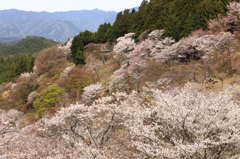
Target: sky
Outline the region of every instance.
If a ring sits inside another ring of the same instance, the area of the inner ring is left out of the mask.
[[[127,8],[132,8],[140,5],[142,1],[143,0],[0,0],[0,10],[13,9],[23,10],[28,11],[44,11],[51,12],[60,11],[81,10],[88,9],[86,10],[98,9],[108,11],[113,11],[111,10],[118,11],[116,12],[122,11]]]

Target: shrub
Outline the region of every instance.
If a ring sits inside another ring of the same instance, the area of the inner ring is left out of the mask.
[[[60,87],[56,84],[53,84],[44,89],[39,93],[39,97],[33,104],[34,108],[36,109],[39,116],[41,117],[45,111],[47,111],[55,107],[58,102],[60,102],[60,98],[59,98],[65,91],[64,89]]]

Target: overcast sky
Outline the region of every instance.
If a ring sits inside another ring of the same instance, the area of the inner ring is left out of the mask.
[[[81,10],[85,9],[90,10],[97,8],[102,10],[109,11],[113,10],[116,11],[121,11],[125,9],[126,8],[132,8],[140,5],[142,1],[143,0],[0,0],[0,10],[11,9],[16,9],[28,11],[46,11],[51,12],[60,11]]]

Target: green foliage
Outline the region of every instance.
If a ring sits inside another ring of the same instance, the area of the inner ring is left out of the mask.
[[[84,46],[90,43],[95,42],[95,33],[89,32],[91,31],[86,30],[85,32],[80,32],[78,36],[79,36],[79,37],[82,41]]]
[[[110,41],[112,41],[125,34],[130,32],[131,30],[131,19],[133,14],[132,13],[131,14],[129,9],[125,9],[123,13],[121,12],[119,12],[116,18],[116,20],[112,27],[110,28],[109,28],[108,32],[108,36],[107,40]],[[135,12],[135,10],[132,11]]]
[[[108,28],[112,27],[110,26],[112,25],[108,24],[104,23],[106,24],[100,26],[97,33],[93,33],[87,30],[84,32],[80,32],[79,35],[75,36],[72,42],[71,51],[72,59],[75,64],[80,64],[84,65],[85,64],[84,47],[85,46],[90,43],[96,43],[94,42],[100,43],[105,42],[107,38],[106,36],[107,34]]]
[[[53,84],[42,90],[39,94],[39,98],[34,101],[33,105],[37,112],[40,117],[44,114],[43,113],[49,110],[50,110],[55,107],[58,102],[60,102],[60,98],[59,98],[65,91],[64,89],[60,87],[56,84]]]
[[[84,44],[82,39],[80,35],[76,36],[75,36],[72,42],[71,49],[71,53],[73,61],[76,64],[85,64],[84,49]]]
[[[13,78],[20,75],[25,72],[32,72],[33,70],[34,63],[35,57],[34,57],[30,54],[20,54],[14,59],[16,59],[14,65],[13,63],[12,68],[10,73],[10,77]]]
[[[4,43],[0,42],[0,53],[1,55],[4,51],[5,50],[11,45]]]
[[[34,65],[34,62],[35,58],[30,54],[20,54],[16,56],[14,56],[0,57],[0,84],[7,82],[13,79],[14,77],[18,76],[22,73],[27,72],[32,72],[32,69]]]
[[[110,41],[111,42],[119,37],[116,32],[117,32],[116,25],[113,25],[109,30],[107,36],[107,41]]]
[[[7,57],[0,57],[0,84],[5,83],[3,82],[7,82],[11,80],[10,76],[12,67],[14,63],[15,59],[13,57],[9,57],[9,56]]]
[[[111,24],[109,23],[105,23],[101,25],[100,25],[97,32],[96,31],[95,39],[97,43],[103,43],[107,41],[108,36],[108,32],[111,27]]]
[[[0,51],[1,55],[16,55],[22,53],[26,54],[27,53],[37,53],[46,48],[57,45],[58,43],[52,40],[47,39],[43,37],[31,36],[29,36],[16,43],[11,45],[8,45],[7,48],[5,44],[3,47],[0,43]]]

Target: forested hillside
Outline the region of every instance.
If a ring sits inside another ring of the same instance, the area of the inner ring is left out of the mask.
[[[18,76],[22,73],[27,72],[32,72],[32,71],[34,64],[34,60],[37,53],[44,49],[53,46],[55,46],[59,43],[42,37],[31,36],[29,36],[14,44],[12,44],[0,43],[0,73],[0,83],[9,82],[9,81],[14,79],[14,77]]]
[[[138,158],[155,159],[209,159],[235,159],[240,158],[240,79],[240,3],[225,0],[198,0],[194,1],[176,0],[151,0],[150,2],[143,0],[139,11],[129,10],[119,13],[114,24],[106,23],[100,25],[97,32],[84,31],[75,37],[62,44],[44,49],[34,57],[30,54],[20,54],[12,57],[9,74],[12,81],[0,85],[0,158],[67,158],[74,159],[78,158],[103,159],[115,158],[124,159]],[[0,60],[5,65],[5,57]]]
[[[207,30],[207,22],[211,19],[217,18],[219,14],[221,16],[226,15],[227,8],[227,4],[233,0],[195,0],[191,1],[185,0],[151,0],[149,3],[147,0],[143,0],[140,6],[138,11],[126,9],[125,11],[118,13],[116,20],[112,27],[106,33],[108,38],[106,39],[111,40],[115,39],[118,37],[122,36],[127,33],[132,32],[136,33],[138,35],[143,32],[148,30],[151,31],[158,29],[165,29],[164,37],[171,37],[178,40],[189,35],[193,31],[202,28]]]
[[[187,37],[192,31],[200,29],[208,31],[208,20],[213,19],[226,15],[227,8],[227,4],[233,0],[196,0],[192,1],[184,0],[151,0],[149,3],[147,0],[143,0],[139,8],[139,11],[127,9],[122,12],[119,12],[113,25],[105,23],[99,26],[97,33],[91,33],[88,31],[82,32],[77,36],[73,40],[74,48],[77,44],[81,45],[79,42],[79,38],[83,40],[84,45],[91,42],[98,43],[102,43],[108,41],[113,41],[127,33],[132,32],[136,33],[136,38],[145,31],[149,33],[154,30],[159,29],[164,29],[164,37],[171,37],[177,41],[184,37]],[[76,39],[76,45],[74,44]]]
[[[42,49],[46,48],[59,44],[58,42],[48,39],[47,39],[43,37],[31,36],[29,36],[25,38],[14,44],[8,45],[6,46],[8,47],[0,47],[0,55],[3,56],[12,55],[16,55],[21,53],[25,54],[28,53],[32,53],[32,54],[40,52]],[[5,46],[7,45],[2,45]]]

